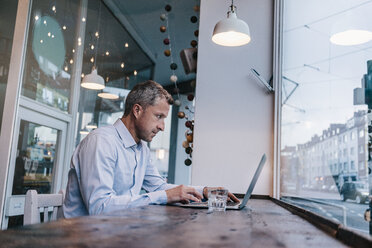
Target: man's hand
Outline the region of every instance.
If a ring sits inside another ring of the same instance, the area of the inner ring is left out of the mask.
[[[190,202],[190,200],[198,202],[202,199],[202,195],[195,190],[194,188],[181,185],[174,188],[167,190],[166,189],[167,199],[167,203],[173,203],[180,202],[184,204],[186,204]]]
[[[203,195],[205,199],[208,199],[208,189],[212,188],[215,189],[225,189],[222,187],[204,187],[203,191]],[[229,192],[228,193],[228,199],[226,200],[236,202],[240,202],[240,200],[233,194]]]

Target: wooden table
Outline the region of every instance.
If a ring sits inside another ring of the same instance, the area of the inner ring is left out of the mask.
[[[71,219],[65,219],[50,223],[26,226],[19,229],[0,231],[0,247],[132,247],[251,247],[255,248],[270,247],[346,247],[344,244],[321,231],[301,218],[291,213],[269,200],[251,199],[248,203],[248,207],[240,211],[215,212],[210,214],[204,209],[194,209],[171,206],[149,206],[130,209],[107,216],[94,216]]]

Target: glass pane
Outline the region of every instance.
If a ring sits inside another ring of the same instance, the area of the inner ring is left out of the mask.
[[[364,233],[369,233],[369,224],[363,217],[368,205],[368,197],[371,193],[371,157],[369,153],[371,149],[371,117],[372,98],[369,91],[372,86],[372,49],[372,24],[368,17],[372,9],[372,2],[346,0],[338,1],[330,0],[324,1],[286,0],[284,6],[283,66],[282,91],[281,150],[281,196],[326,217]],[[367,39],[358,41],[354,30],[364,30],[367,34]]]
[[[76,145],[92,130],[98,127],[112,124],[123,115],[125,98],[131,88],[139,82],[146,81],[152,77],[154,64],[148,57],[120,22],[114,17],[112,13],[102,1],[94,0],[88,2],[88,8],[85,38],[82,75],[82,79],[92,72],[93,67],[97,68],[97,72],[104,80],[105,88],[102,90],[96,90],[80,87],[79,117],[79,130]],[[101,93],[109,93],[114,98],[100,97]]]
[[[8,0],[0,1],[0,132],[1,128],[3,112],[4,104],[6,89],[8,78],[9,67],[12,48],[13,37],[17,7],[18,1]]]
[[[64,112],[68,112],[70,99],[71,83],[71,77],[74,66],[73,56],[75,51],[75,46],[78,45],[75,39],[78,6],[78,2],[74,1],[58,1],[40,0],[38,1],[32,1],[32,7],[28,35],[27,47],[22,89],[22,95],[30,98],[42,103],[60,110]]]
[[[170,143],[171,123],[171,119],[172,107],[171,105],[167,118],[163,121],[165,122],[165,126],[164,131],[158,133],[153,139],[150,144],[150,157],[152,164],[158,168],[159,172],[164,178],[168,178],[168,171],[169,153]]]
[[[17,155],[14,175],[12,195],[18,195],[25,194],[30,189],[34,189],[38,191],[38,193],[51,193],[51,188],[55,166],[56,157],[55,156],[57,149],[56,145],[58,141],[58,130],[48,127],[21,120],[17,150]]]

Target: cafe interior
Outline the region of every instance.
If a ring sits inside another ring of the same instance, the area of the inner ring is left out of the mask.
[[[372,23],[369,19],[372,8],[372,0],[135,0],[0,0],[0,247],[298,247],[372,247],[372,112]],[[127,95],[134,86],[148,80],[158,81],[172,96],[174,100],[165,123],[165,128],[148,145],[151,162],[169,184],[224,187],[241,199],[244,205],[235,210],[214,211],[177,205],[152,205],[130,208],[106,214],[66,219],[60,215],[67,183],[71,157],[77,145],[95,129],[111,125],[123,115]]]

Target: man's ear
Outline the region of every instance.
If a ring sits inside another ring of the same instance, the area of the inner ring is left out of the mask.
[[[142,114],[143,110],[142,106],[138,104],[134,104],[132,110],[133,115],[137,118]]]

